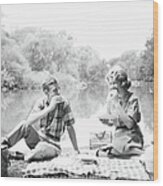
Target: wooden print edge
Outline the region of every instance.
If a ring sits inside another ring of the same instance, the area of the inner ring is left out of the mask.
[[[158,178],[158,3],[154,1],[154,180],[157,180]]]

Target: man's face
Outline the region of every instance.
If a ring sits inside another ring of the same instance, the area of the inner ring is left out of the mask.
[[[58,95],[58,88],[54,85],[50,85],[49,84],[48,89],[44,89],[44,92],[47,97],[51,99],[53,96]]]

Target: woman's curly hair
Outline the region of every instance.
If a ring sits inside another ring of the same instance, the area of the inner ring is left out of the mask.
[[[123,68],[120,66],[116,65],[111,68],[106,76],[106,78],[105,78],[107,83],[111,82],[110,81],[111,78],[113,82],[120,82],[122,88],[126,89],[128,90],[131,86],[131,81],[128,80],[128,76],[124,68]]]

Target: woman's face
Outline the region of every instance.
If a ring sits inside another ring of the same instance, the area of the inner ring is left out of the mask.
[[[127,89],[125,87],[124,85],[125,81],[124,83],[125,80],[127,83],[127,78],[128,78],[126,73],[125,70],[118,66],[116,66],[112,68],[107,75],[106,79],[110,90],[117,90],[119,94],[120,93],[122,92]]]
[[[121,88],[121,83],[120,82],[115,80],[114,76],[110,75],[107,79],[108,81],[110,91],[111,90],[115,90],[113,89],[118,90]]]

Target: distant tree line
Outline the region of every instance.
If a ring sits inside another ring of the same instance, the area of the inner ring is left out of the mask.
[[[91,87],[105,85],[104,79],[108,69],[108,64],[111,66],[115,64],[121,64],[127,67],[131,79],[138,80],[153,81],[153,35],[146,43],[144,51],[130,51],[126,52],[119,57],[110,60],[100,59],[97,52],[89,46],[75,46],[73,37],[65,32],[63,31],[56,33],[45,30],[33,28],[25,28],[17,30],[9,34],[3,27],[1,34],[1,85],[2,91],[6,91],[18,89],[34,89],[39,88],[44,79],[52,74],[57,77],[63,88],[68,89],[73,86],[79,85],[81,83],[85,83],[87,87]]]
[[[128,73],[131,80],[141,81],[152,82],[154,77],[154,40],[153,35],[146,41],[145,45],[145,49],[141,51],[138,51],[134,50],[125,52],[119,57],[111,59],[106,63],[111,66],[118,64],[125,67]]]

